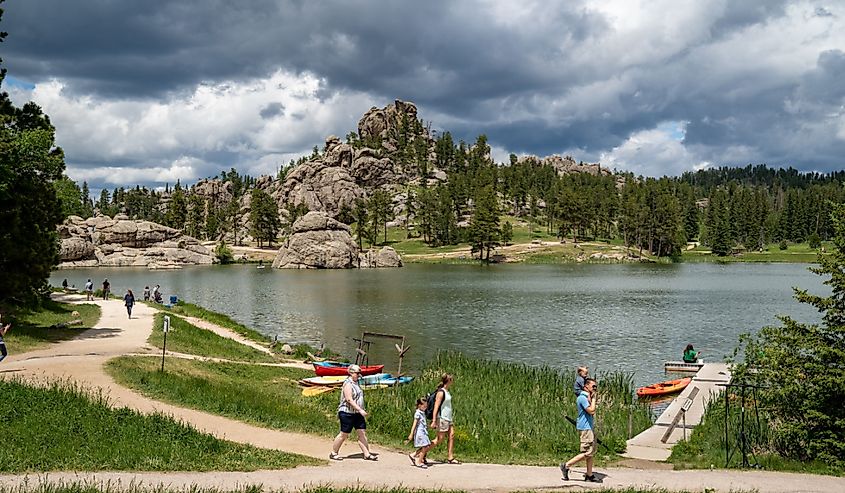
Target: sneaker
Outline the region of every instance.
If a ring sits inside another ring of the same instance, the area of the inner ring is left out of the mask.
[[[340,461],[344,459],[338,454],[333,452],[332,452],[329,455],[329,459],[331,460]]]
[[[563,477],[562,478],[563,480],[568,481],[569,479],[569,474],[570,468],[567,467],[565,463],[561,463],[560,465],[560,469],[562,473]]]
[[[602,483],[602,480],[595,476],[595,474],[589,475],[589,476],[585,474],[584,479],[587,482]]]

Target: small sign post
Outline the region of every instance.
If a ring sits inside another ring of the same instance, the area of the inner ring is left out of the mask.
[[[170,317],[165,314],[163,322],[163,331],[164,337],[163,344],[162,357],[161,368],[161,372],[164,372],[165,357],[166,349],[166,345],[167,335],[169,331],[170,325]]]

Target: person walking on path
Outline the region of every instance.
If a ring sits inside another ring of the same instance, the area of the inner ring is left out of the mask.
[[[4,337],[6,334],[12,327],[11,323],[7,324],[4,326],[0,322],[0,362],[5,359],[8,354],[6,346],[5,347]],[[0,314],[0,318],[3,316]]]
[[[585,382],[584,389],[576,400],[576,406],[578,410],[578,416],[576,427],[580,434],[580,453],[565,463],[560,465],[564,480],[568,481],[571,467],[582,460],[586,459],[586,472],[583,480],[590,482],[601,482],[593,472],[594,455],[597,449],[597,443],[594,431],[594,418],[597,402],[596,383],[594,379],[588,377]]]
[[[413,465],[425,469],[429,468],[426,462],[426,455],[432,443],[429,437],[427,429],[425,411],[427,408],[428,402],[426,398],[419,398],[416,402],[416,409],[414,415],[414,420],[410,432],[406,441],[413,441],[414,445],[417,449],[414,454],[408,454]]]
[[[103,289],[103,300],[107,300],[109,299],[110,289],[110,284],[107,278],[105,278],[102,285]]]
[[[349,366],[348,371],[349,377],[343,382],[338,411],[338,416],[340,424],[340,431],[334,440],[329,458],[333,460],[343,460],[339,454],[340,448],[351,432],[353,428],[357,430],[358,444],[362,451],[365,460],[377,461],[377,455],[370,452],[366,434],[366,418],[368,414],[365,410],[363,390],[358,383],[361,375],[361,368],[354,364]]]
[[[454,429],[453,420],[452,397],[449,389],[453,382],[453,376],[449,374],[444,374],[435,393],[431,427],[437,429],[437,437],[432,441],[431,448],[433,448],[440,444],[444,439],[448,438],[447,449],[447,463],[452,464],[460,464],[461,462],[454,458]]]
[[[573,388],[576,398],[580,395],[584,388],[585,380],[589,377],[589,372],[588,367],[582,366],[577,368],[576,377],[574,383]]]
[[[128,289],[124,297],[124,300],[128,315],[128,318],[131,319],[132,309],[135,303],[134,295],[131,289]]]
[[[85,285],[86,299],[87,301],[91,301],[94,299],[93,288],[93,283],[89,277]]]

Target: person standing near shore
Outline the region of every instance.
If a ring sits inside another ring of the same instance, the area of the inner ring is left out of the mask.
[[[460,464],[461,462],[454,458],[454,429],[453,420],[452,397],[449,389],[453,381],[453,376],[449,374],[444,374],[435,393],[431,427],[437,429],[437,437],[432,441],[431,448],[435,447],[444,440],[448,438],[447,449],[447,463],[452,464]]]
[[[338,416],[340,424],[340,431],[333,443],[332,450],[328,457],[332,460],[342,460],[339,454],[340,448],[353,429],[357,429],[358,444],[362,451],[365,460],[377,461],[377,455],[370,452],[366,434],[366,418],[368,414],[364,408],[364,398],[363,391],[358,382],[362,372],[358,365],[352,364],[348,369],[349,376],[344,382],[341,390],[340,403],[338,407]]]
[[[107,300],[109,299],[110,289],[110,284],[107,278],[105,278],[102,285],[103,289],[103,300]]]
[[[145,302],[150,300],[150,297],[151,295],[149,286],[145,286],[144,288],[143,295],[143,299]]]
[[[0,361],[4,360],[8,354],[6,346],[5,347],[4,337],[11,328],[12,327],[11,323],[7,324],[3,327],[1,322],[0,325]],[[3,316],[0,314],[0,318]]]
[[[586,459],[586,471],[584,480],[590,482],[601,482],[593,472],[593,462],[597,447],[597,443],[594,431],[594,416],[596,411],[597,397],[595,380],[588,377],[585,381],[584,388],[576,401],[578,412],[576,427],[580,435],[580,453],[565,463],[559,465],[563,475],[563,480],[568,481],[571,467],[582,460]]]
[[[62,283],[62,288],[65,290],[69,289],[68,288],[68,282],[67,278],[65,278]]]
[[[132,309],[135,303],[134,295],[131,289],[128,289],[124,297],[124,300],[128,315],[128,318],[131,319]]]
[[[88,301],[92,301],[94,299],[93,288],[93,283],[89,277],[85,285],[86,297],[87,302]]]

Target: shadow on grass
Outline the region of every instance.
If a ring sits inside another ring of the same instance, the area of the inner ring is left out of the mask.
[[[11,322],[13,327],[5,337],[7,344],[14,348],[15,352],[23,352],[33,350],[48,344],[61,342],[79,335],[94,326],[100,318],[101,311],[99,306],[91,304],[72,304],[62,303],[51,300],[45,300],[39,308],[21,309],[11,313],[7,320],[4,316],[4,322]],[[85,337],[99,338],[109,333],[100,332]],[[81,320],[81,323],[68,326],[61,325],[75,320]]]

